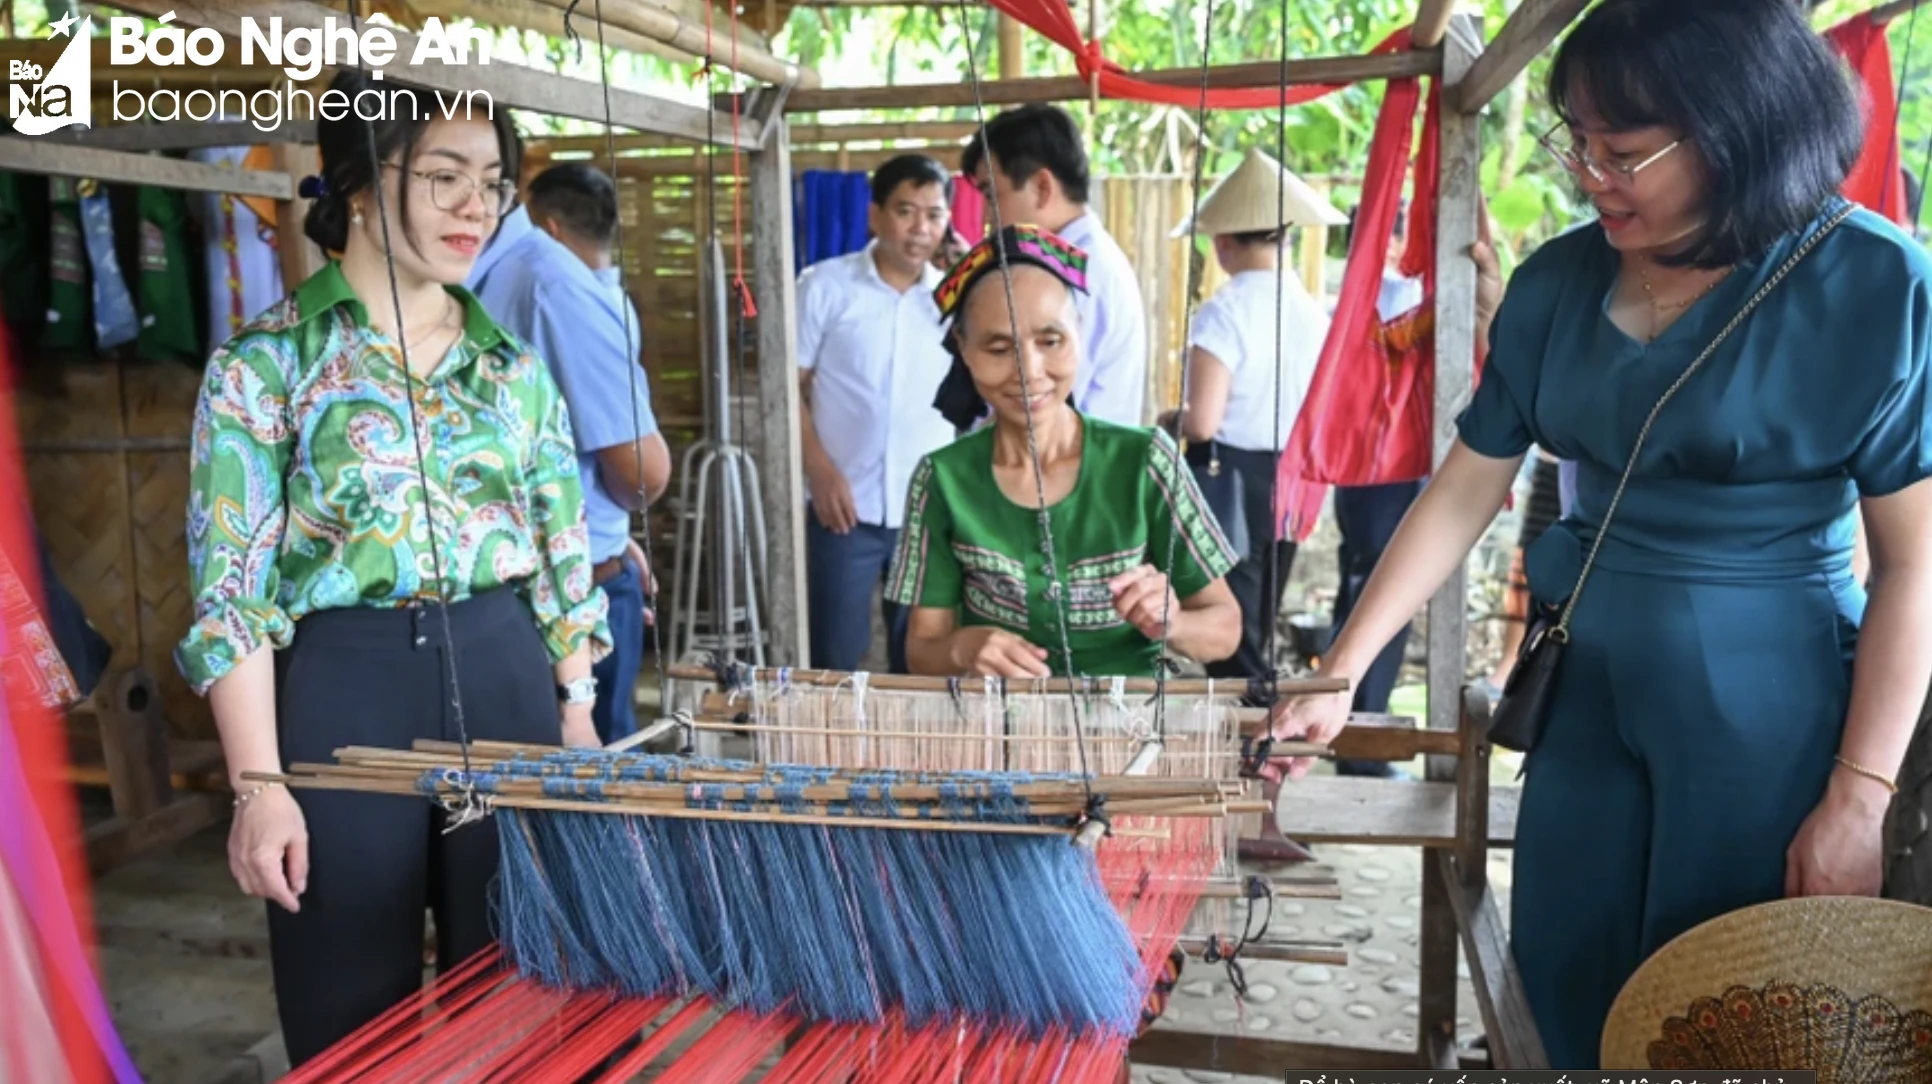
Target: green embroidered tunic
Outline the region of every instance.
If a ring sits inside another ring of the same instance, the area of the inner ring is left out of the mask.
[[[1237,563],[1233,551],[1165,432],[1121,425],[1082,415],[1083,445],[1078,477],[1071,492],[1048,510],[1075,671],[1085,677],[1150,677],[1155,673],[1160,648],[1115,611],[1108,580],[1143,563],[1166,570],[1169,545],[1180,542],[1172,564],[1174,592],[1185,600],[1227,573]],[[993,426],[987,426],[925,457],[914,473],[887,596],[903,605],[953,609],[960,627],[997,625],[1049,650],[1054,674],[1064,674],[1057,601],[1043,550],[1037,510],[1014,503],[1000,491],[993,474]]]
[[[414,380],[415,414],[429,426],[422,444],[435,534],[426,523],[407,376],[394,340],[373,330],[337,264],[332,263],[232,337],[209,361],[196,411],[187,538],[196,620],[175,654],[182,673],[201,692],[264,643],[280,649],[291,643],[296,619],[316,610],[356,606],[393,607],[441,595],[453,602],[508,584],[524,595],[553,660],[563,658],[591,639],[596,658],[609,651],[605,596],[594,586],[574,441],[563,399],[545,363],[493,321],[467,290],[448,288],[466,310],[464,335],[426,380]]]

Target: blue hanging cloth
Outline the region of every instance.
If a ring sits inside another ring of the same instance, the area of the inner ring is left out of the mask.
[[[91,179],[77,186],[83,235],[92,272],[93,293],[92,297],[97,349],[108,350],[135,340],[140,333],[140,320],[115,250],[112,211],[107,191]]]
[[[825,259],[864,249],[869,240],[867,210],[870,200],[870,179],[866,173],[808,169],[800,176],[795,189],[796,217],[795,258],[798,270]]]

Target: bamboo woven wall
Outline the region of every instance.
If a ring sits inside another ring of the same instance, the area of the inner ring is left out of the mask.
[[[19,392],[16,403],[34,515],[48,542],[56,572],[113,647],[115,664],[142,664],[158,682],[171,731],[178,737],[205,739],[215,737],[212,715],[179,675],[171,654],[189,626],[192,599],[187,585],[184,520],[189,476],[188,440],[200,373],[180,365],[104,362],[41,368]]]

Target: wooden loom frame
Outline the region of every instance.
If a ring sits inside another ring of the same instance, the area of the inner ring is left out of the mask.
[[[1427,847],[1423,880],[1420,1014],[1417,1049],[1408,1053],[1156,1029],[1132,1051],[1142,1063],[1233,1071],[1458,1066],[1454,1038],[1457,940],[1466,948],[1490,1050],[1470,1063],[1517,1068],[1541,1067],[1543,1058],[1486,876],[1484,860],[1489,845],[1508,845],[1514,810],[1506,793],[1488,793],[1487,702],[1463,689],[1466,579],[1459,568],[1428,605],[1429,717],[1408,755],[1429,755],[1428,781],[1304,780],[1289,787],[1296,800],[1281,826],[1291,838]],[[1454,437],[1453,419],[1470,394],[1474,351],[1475,269],[1462,255],[1477,236],[1479,164],[1478,113],[1587,6],[1588,0],[1525,0],[1486,48],[1473,21],[1451,17],[1452,0],[1420,0],[1411,54],[1254,63],[1210,69],[1210,86],[1265,86],[1433,75],[1443,79],[1437,284],[1435,443],[1438,463]],[[949,91],[907,87],[801,91],[782,84],[752,92],[750,114],[736,125],[735,146],[748,153],[758,321],[759,407],[769,423],[752,438],[763,471],[770,582],[791,589],[768,594],[772,658],[781,665],[805,660],[804,508],[795,353],[790,145],[785,114],[831,109],[942,104]],[[238,171],[109,148],[114,140],[0,138],[0,169],[270,197],[292,217],[303,210],[294,185],[313,149],[288,145],[277,171]],[[488,90],[499,105],[602,122],[606,113],[598,84],[506,63],[457,76],[412,68],[410,81],[433,90]],[[177,25],[237,35],[240,15],[281,16],[287,26],[318,26],[332,8],[304,0],[115,0],[118,8],[152,17],[174,10]],[[708,142],[706,110],[613,88],[612,124],[698,144]],[[1084,97],[1091,87],[1076,77],[983,83],[987,104]],[[301,278],[321,260],[311,245],[286,246],[284,269]],[[212,138],[206,125],[180,122],[157,126],[190,142]],[[166,764],[166,750],[152,741],[136,761],[150,774]],[[129,142],[148,149],[168,145],[166,136]],[[733,124],[715,125],[725,145],[734,145]],[[1439,752],[1449,734],[1457,736],[1455,756]],[[402,51],[410,50],[414,35],[398,33]],[[301,137],[298,124],[281,141]]]

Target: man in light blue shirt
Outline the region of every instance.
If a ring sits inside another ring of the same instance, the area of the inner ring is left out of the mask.
[[[566,400],[578,449],[595,580],[607,595],[615,650],[592,669],[597,687],[593,717],[599,737],[607,744],[636,730],[633,702],[649,613],[646,595],[653,592],[651,572],[630,533],[630,514],[643,511],[668,487],[671,459],[650,407],[646,375],[639,363],[641,331],[638,315],[623,291],[611,254],[617,228],[616,187],[609,177],[585,163],[568,163],[547,169],[529,184],[524,205],[508,216],[474,268],[468,285],[497,321],[529,344],[547,362]]]

